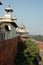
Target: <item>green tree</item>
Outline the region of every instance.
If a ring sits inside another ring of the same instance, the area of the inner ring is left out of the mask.
[[[33,65],[35,64],[35,59],[34,58],[39,55],[39,50],[35,42],[31,41],[32,40],[27,40],[25,43],[26,47],[27,47],[24,51],[24,55],[27,59],[27,62],[29,59],[30,65],[34,64]]]
[[[35,64],[35,59],[34,58],[39,55],[39,49],[38,49],[36,44],[32,41],[30,40],[28,40],[24,42],[22,41],[18,43],[18,48],[16,57],[15,64],[16,65],[35,65],[36,63]]]
[[[26,47],[27,47],[24,51],[25,56],[29,57],[27,56],[31,57],[29,56],[35,57],[39,52],[39,50],[35,42],[31,41],[32,40],[27,40],[25,43]]]

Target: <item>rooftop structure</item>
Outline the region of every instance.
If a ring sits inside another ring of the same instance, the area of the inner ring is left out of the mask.
[[[28,37],[29,35],[28,36],[29,33],[26,29],[24,24],[20,24],[18,27],[17,32],[18,35],[22,37]]]
[[[0,39],[3,38],[4,39],[8,39],[13,38],[17,36],[16,33],[16,28],[18,27],[16,23],[16,19],[17,20],[15,16],[12,16],[13,9],[8,5],[5,10],[6,12],[3,17],[2,15],[0,18],[0,32],[1,30],[0,35]]]
[[[6,13],[6,14],[3,15],[5,16],[0,17],[0,21],[3,22],[14,22],[18,19],[14,16],[12,16],[13,9],[9,6],[5,9]]]
[[[10,6],[10,5],[7,7],[6,6],[5,12],[6,10],[8,14],[8,12],[13,12],[13,10]]]

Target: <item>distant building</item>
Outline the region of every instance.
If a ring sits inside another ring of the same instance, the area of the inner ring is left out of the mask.
[[[20,35],[21,39],[25,40],[29,38],[29,33],[26,29],[24,24],[20,24],[18,27],[18,29],[16,31],[19,37]]]
[[[16,23],[14,22],[17,20],[15,16],[13,18],[12,13],[13,11],[11,7],[9,6],[5,9],[6,13],[6,14],[3,15],[5,16],[0,17],[0,40],[5,40],[3,39],[7,40],[5,39],[15,38],[17,36],[16,33],[16,28],[18,27]]]

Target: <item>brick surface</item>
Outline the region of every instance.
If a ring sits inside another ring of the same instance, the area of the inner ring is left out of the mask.
[[[13,65],[15,58],[17,50],[17,38],[15,38],[11,39],[2,41],[0,41],[0,65]]]

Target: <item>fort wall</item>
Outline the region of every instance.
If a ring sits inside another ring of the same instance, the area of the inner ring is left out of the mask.
[[[18,38],[15,38],[11,39],[0,41],[0,65],[13,65],[15,60],[17,49]]]

